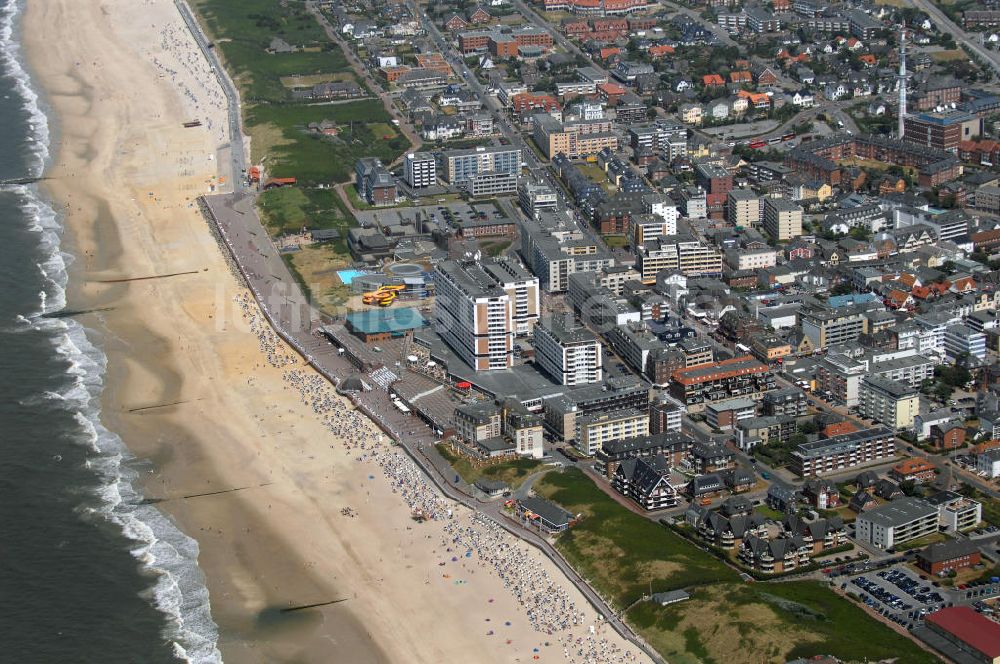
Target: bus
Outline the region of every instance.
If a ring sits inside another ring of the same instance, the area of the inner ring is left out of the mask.
[[[782,142],[783,141],[788,141],[793,139],[797,136],[795,132],[789,132],[781,137]]]
[[[750,142],[748,147],[752,149],[758,149],[766,146],[768,144],[764,141],[757,140],[759,141]]]

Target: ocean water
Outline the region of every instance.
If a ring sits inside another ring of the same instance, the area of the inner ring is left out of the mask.
[[[99,405],[105,363],[98,336],[69,317],[52,316],[65,307],[65,289],[72,257],[61,249],[61,220],[34,184],[10,184],[9,180],[41,176],[49,160],[50,123],[22,62],[17,36],[23,0],[0,0],[0,155],[0,259],[0,599],[0,662],[86,662],[105,663],[220,662],[217,628],[211,618],[208,593],[197,565],[197,546],[153,506],[143,505],[134,481],[150,469],[131,457],[119,438],[101,425]]]

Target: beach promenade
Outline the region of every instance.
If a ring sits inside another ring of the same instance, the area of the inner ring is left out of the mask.
[[[333,345],[317,336],[322,317],[310,304],[271,242],[256,213],[253,197],[246,194],[221,194],[202,198],[205,215],[217,229],[225,250],[230,254],[234,268],[245,281],[262,313],[276,334],[291,347],[312,367],[334,385],[356,369],[340,356]],[[445,496],[475,511],[494,525],[535,547],[550,559],[612,628],[639,648],[655,662],[663,660],[630,629],[588,582],[579,575],[545,538],[510,518],[497,501],[481,501],[473,497],[473,490],[460,480],[456,482],[453,471],[434,446],[434,437],[430,429],[416,417],[411,416],[412,428],[405,432],[392,428],[381,415],[381,410],[392,410],[387,398],[384,409],[367,408],[364,398],[354,396],[351,401],[398,444]]]
[[[218,63],[214,52],[185,3],[178,0],[176,4],[203,53],[215,66],[215,70],[227,99],[235,193],[201,197],[201,208],[217,232],[239,275],[253,294],[257,304],[275,332],[311,366],[334,385],[354,371],[353,367],[338,355],[334,346],[317,337],[322,316],[310,303],[270,239],[257,214],[254,196],[240,185],[245,161],[242,136],[238,94],[230,78]],[[545,538],[512,520],[497,501],[480,501],[473,497],[473,491],[459,479],[453,478],[450,467],[433,446],[434,436],[429,427],[415,416],[410,416],[413,428],[404,433],[391,427],[376,409],[368,408],[361,399],[353,398],[355,405],[397,442],[445,496],[479,513],[504,530],[535,547],[551,560],[583,595],[607,624],[656,662],[663,661],[621,618],[589,583],[579,575]]]

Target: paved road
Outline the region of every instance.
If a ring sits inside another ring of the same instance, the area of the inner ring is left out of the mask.
[[[251,195],[218,195],[201,199],[208,217],[218,231],[224,246],[275,331],[303,356],[319,373],[335,384],[344,373],[352,371],[336,353],[332,345],[318,342],[315,335],[319,313],[313,309],[272,244],[260,222]],[[472,497],[473,490],[460,479],[454,480],[454,471],[426,437],[400,435],[396,432],[386,429],[445,495],[485,515],[516,536],[538,548],[551,559],[615,630],[658,662],[663,661],[615,613],[608,603],[562,557],[547,540],[510,519],[497,501],[484,502]],[[366,408],[364,412],[381,425],[378,415]],[[420,426],[420,421],[414,418],[415,426]]]
[[[702,18],[700,12],[667,0],[660,0],[662,5],[668,8],[683,14],[694,20],[702,26],[706,28],[722,42],[729,46],[740,46],[732,37],[729,33],[716,23],[713,23]]]
[[[419,150],[423,143],[422,138],[399,112],[395,107],[393,98],[373,76],[371,70],[360,62],[350,46],[313,2],[306,2],[306,8],[312,14],[323,29],[328,38],[339,46],[348,62],[356,74],[362,79],[366,81],[370,89],[377,94],[389,114],[400,123],[396,126],[411,144],[409,152]],[[391,164],[386,165],[390,168],[401,162],[406,155],[406,151]]]
[[[244,147],[239,92],[219,60],[217,54],[199,25],[187,3],[182,0],[175,0],[175,5],[204,56],[211,66],[227,99],[227,104],[231,160],[231,174],[230,179],[234,191],[245,190],[248,186],[246,178],[246,157]]]
[[[986,49],[978,43],[979,36],[975,33],[968,33],[956,24],[932,2],[928,0],[912,0],[914,6],[928,14],[932,22],[943,32],[949,32],[959,42],[965,45],[993,68],[996,73],[1000,75],[1000,54]]]

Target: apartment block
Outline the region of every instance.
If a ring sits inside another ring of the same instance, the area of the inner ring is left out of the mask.
[[[894,546],[935,533],[938,529],[939,516],[937,507],[922,499],[911,497],[904,497],[863,512],[857,518],[855,523],[856,531],[856,538],[884,550],[892,549]]]
[[[907,384],[873,375],[867,375],[860,382],[858,410],[862,416],[897,430],[913,428],[915,416],[919,413],[919,393],[915,388]]]
[[[868,320],[865,316],[863,310],[851,306],[835,308],[816,307],[800,310],[799,317],[803,333],[810,338],[813,345],[817,350],[822,350],[831,345],[855,342],[861,334],[868,333]]]
[[[739,188],[729,191],[727,197],[727,208],[726,219],[731,224],[748,228],[759,228],[762,220],[762,205],[761,198],[751,190]]]
[[[802,235],[802,227],[803,211],[802,207],[787,199],[779,198],[768,198],[764,200],[763,213],[763,228],[771,237],[778,241],[786,241]]]
[[[547,211],[556,211],[558,207],[558,197],[555,191],[550,187],[546,185],[537,185],[529,182],[525,182],[518,188],[518,197],[519,203],[523,211],[530,217],[535,218],[541,213]]]
[[[562,154],[571,159],[594,155],[606,148],[614,150],[618,147],[617,135],[613,132],[613,122],[605,119],[588,121],[584,120],[562,123],[549,115],[537,114],[532,117],[533,125],[533,138],[546,157],[551,160],[557,155]]]
[[[466,183],[482,173],[490,172],[499,173],[519,174],[521,167],[521,158],[520,149],[503,146],[497,147],[479,146],[471,149],[449,150],[444,152],[441,157],[445,167],[445,177],[449,183],[454,184]]]
[[[436,185],[436,161],[433,155],[427,152],[408,153],[404,160],[404,181],[412,188],[424,188]]]
[[[496,260],[485,262],[463,261],[443,261],[435,267],[434,277],[436,286],[435,325],[442,338],[459,357],[476,370],[480,371],[511,368],[513,360],[513,339],[516,334],[529,334],[540,310],[537,279],[511,261]]]
[[[874,461],[895,457],[895,435],[892,429],[882,426],[874,428],[848,433],[817,441],[804,443],[798,446],[791,456],[790,470],[802,477],[812,477],[845,470]]]
[[[602,346],[599,340],[577,321],[567,316],[555,315],[543,319],[534,326],[534,337],[535,363],[558,383],[564,385],[576,385],[601,382],[603,378]]]
[[[687,406],[689,412],[699,412],[704,409],[706,403],[741,396],[745,396],[758,400],[768,391],[775,388],[774,377],[767,365],[750,356],[742,356],[702,366],[678,370],[672,375],[669,387],[669,394]]]
[[[616,411],[595,413],[576,418],[576,436],[575,445],[580,452],[587,456],[594,456],[604,443],[616,440],[622,440],[648,435],[649,420],[647,412],[636,410],[618,410]]]

